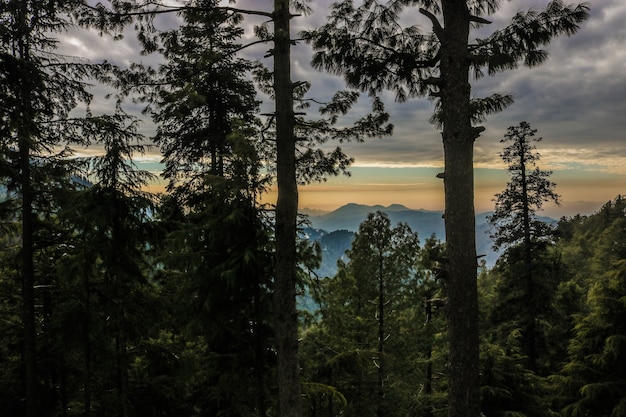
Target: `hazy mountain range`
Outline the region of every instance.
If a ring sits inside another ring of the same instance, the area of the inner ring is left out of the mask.
[[[354,233],[358,231],[359,225],[366,219],[368,214],[377,211],[387,213],[393,228],[399,223],[407,223],[412,230],[417,232],[422,245],[431,234],[441,240],[445,240],[445,233],[443,215],[443,211],[414,210],[398,204],[394,204],[387,207],[379,205],[372,206],[350,203],[330,212],[325,213],[315,210],[302,210],[302,214],[307,214],[311,227],[304,230],[309,240],[320,242],[323,252],[322,266],[316,272],[321,276],[332,276],[336,271],[336,261],[344,255],[345,250],[350,248]],[[489,267],[493,266],[499,255],[492,248],[492,242],[489,236],[491,227],[487,219],[491,212],[476,214],[476,234],[477,254],[483,255]],[[542,220],[552,223],[556,220],[548,218],[542,218]]]

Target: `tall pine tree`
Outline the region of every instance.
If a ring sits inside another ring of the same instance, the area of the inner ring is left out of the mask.
[[[538,334],[537,323],[547,316],[546,307],[551,304],[548,299],[554,291],[556,284],[551,277],[553,271],[547,250],[551,229],[549,225],[537,218],[537,212],[547,202],[559,203],[559,196],[553,191],[556,184],[549,180],[551,172],[540,169],[537,165],[540,156],[533,142],[540,142],[541,138],[535,137],[536,131],[526,122],[522,122],[517,126],[510,126],[501,142],[508,144],[500,155],[506,164],[511,177],[504,191],[496,195],[496,203],[494,214],[489,217],[489,223],[496,229],[492,236],[495,249],[503,247],[507,249],[497,268],[502,271],[503,285],[502,294],[512,303],[518,306],[517,324],[521,326],[523,352],[528,358],[530,370],[537,371],[538,351]],[[496,310],[494,318],[501,314]]]
[[[91,96],[88,90],[88,80],[110,81],[111,66],[107,64],[94,64],[72,57],[67,57],[57,53],[58,41],[56,36],[73,27],[72,15],[85,7],[84,2],[76,0],[54,1],[8,0],[0,3],[0,17],[2,24],[0,31],[0,104],[2,167],[3,180],[19,205],[17,216],[20,220],[21,253],[20,270],[22,285],[22,298],[24,338],[23,343],[25,416],[41,415],[43,408],[38,394],[37,367],[37,314],[35,307],[38,295],[34,288],[43,282],[37,275],[34,259],[36,254],[38,227],[38,195],[38,180],[43,178],[46,185],[54,184],[52,167],[62,158],[68,156],[68,152],[59,152],[65,145],[93,139],[84,130],[90,131],[93,124],[91,117],[76,118],[69,114],[79,103],[89,103]],[[67,174],[61,172],[61,179]]]
[[[479,78],[486,72],[490,75],[516,68],[521,61],[528,66],[539,65],[548,55],[540,48],[557,36],[574,34],[587,15],[587,6],[566,7],[558,0],[549,4],[543,12],[517,13],[509,26],[495,31],[487,38],[470,41],[470,31],[473,26],[491,23],[485,17],[497,11],[500,1],[469,2],[453,0],[428,1],[391,1],[386,3],[366,1],[356,8],[351,0],[334,3],[327,25],[307,34],[317,52],[312,63],[317,67],[343,76],[350,86],[375,94],[390,89],[400,101],[419,96],[430,96],[436,100],[436,111],[433,119],[442,129],[445,171],[444,177],[448,301],[447,308],[450,355],[449,416],[478,416],[480,412],[478,385],[479,369],[478,305],[476,282],[476,259],[473,184],[473,144],[485,127],[477,126],[487,115],[503,109],[512,101],[511,97],[495,94],[485,99],[471,99],[470,72]],[[422,34],[415,26],[403,27],[400,23],[401,12],[416,5],[432,26],[432,33]]]

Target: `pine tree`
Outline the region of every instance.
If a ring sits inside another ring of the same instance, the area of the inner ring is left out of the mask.
[[[275,330],[277,337],[279,395],[281,414],[300,416],[300,385],[298,381],[297,344],[298,325],[295,299],[297,278],[297,237],[298,181],[320,180],[327,173],[335,174],[344,170],[350,160],[338,149],[327,154],[304,145],[304,152],[300,153],[300,136],[296,133],[297,127],[319,131],[306,143],[316,145],[335,135],[344,140],[389,134],[392,127],[386,124],[388,118],[380,101],[374,101],[374,116],[367,116],[357,121],[354,128],[344,129],[328,128],[337,123],[338,115],[344,113],[356,100],[355,94],[339,94],[322,110],[329,114],[330,122],[312,123],[297,121],[294,106],[294,97],[298,97],[305,83],[292,82],[290,72],[290,50],[292,43],[290,22],[295,16],[292,11],[307,13],[306,0],[292,2],[285,0],[276,0],[272,11],[245,10],[227,6],[217,6],[215,2],[192,2],[180,7],[168,7],[152,2],[137,1],[112,4],[113,11],[108,10],[104,5],[95,6],[93,14],[85,17],[86,22],[96,22],[102,30],[110,29],[109,25],[119,26],[137,19],[141,37],[147,50],[155,49],[155,41],[151,34],[154,15],[195,9],[204,12],[222,11],[228,14],[254,15],[268,17],[273,27],[271,31],[267,30],[267,25],[262,25],[255,30],[261,41],[274,43],[269,55],[273,57],[273,71],[260,71],[266,81],[271,74],[271,87],[267,89],[275,102],[275,111],[271,116],[275,149],[275,171],[278,196],[275,213],[275,285],[274,289],[276,310]]]
[[[399,326],[404,323],[403,309],[408,307],[406,300],[414,289],[419,240],[406,224],[400,224],[393,228],[386,214],[377,212],[369,214],[367,219],[361,224],[350,249],[347,253],[350,261],[346,264],[340,263],[337,276],[323,280],[321,301],[319,333],[311,334],[306,343],[327,345],[323,353],[324,359],[313,382],[336,388],[346,398],[345,414],[353,416],[387,416],[400,415],[411,407],[398,391],[408,382],[402,378],[406,373],[411,374],[402,360],[415,350],[407,340],[416,340],[416,330],[410,327],[406,329]]]
[[[175,306],[173,333],[197,346],[202,371],[190,386],[183,402],[209,413],[242,412],[264,416],[272,405],[267,388],[272,359],[269,354],[271,337],[269,292],[271,288],[271,258],[269,220],[257,200],[267,185],[268,177],[262,173],[261,147],[258,141],[258,107],[253,84],[246,78],[255,65],[236,56],[243,31],[240,26],[242,16],[224,10],[214,1],[198,1],[181,11],[185,22],[177,28],[160,35],[161,48],[165,61],[158,71],[158,87],[147,92],[148,109],[157,125],[155,140],[162,150],[170,202],[179,214],[173,229],[169,230],[158,250],[164,268],[160,280],[172,290],[180,304]]]
[[[479,415],[478,368],[478,307],[476,283],[476,259],[473,199],[473,144],[484,128],[476,125],[487,115],[503,109],[512,101],[511,97],[495,94],[486,99],[471,99],[470,71],[477,77],[483,76],[485,70],[491,75],[517,67],[520,61],[529,66],[538,65],[546,59],[546,52],[538,49],[560,34],[572,35],[587,16],[587,5],[566,7],[559,1],[551,2],[544,12],[518,13],[509,26],[496,31],[489,37],[470,42],[470,29],[475,25],[489,24],[485,16],[497,11],[500,1],[463,2],[452,0],[435,1],[393,1],[386,3],[367,1],[357,8],[350,0],[334,4],[327,25],[307,34],[317,52],[313,62],[317,67],[343,76],[350,86],[375,94],[388,90],[393,91],[400,102],[413,97],[429,95],[436,100],[436,112],[433,120],[443,128],[445,208],[448,290],[448,327],[450,347],[450,417]],[[431,21],[433,33],[422,35],[415,26],[404,28],[398,23],[404,7],[423,6],[418,10]]]
[[[623,301],[626,295],[626,261],[622,260],[613,263],[612,267],[595,282],[588,295],[589,313],[575,326],[575,336],[569,347],[570,359],[565,366],[561,375],[553,378],[560,394],[560,402],[563,407],[563,415],[568,416],[592,415],[601,416],[617,416],[626,415],[626,405],[623,394],[626,389],[626,375],[623,365],[626,355],[626,329],[623,324],[626,319],[626,311]]]
[[[509,127],[501,143],[509,143],[500,155],[503,161],[508,164],[507,169],[511,176],[505,191],[496,194],[496,204],[494,214],[489,217],[489,221],[496,230],[492,237],[496,249],[503,247],[512,247],[518,244],[523,244],[526,262],[529,266],[533,245],[548,238],[549,226],[537,219],[536,212],[542,208],[544,203],[553,202],[559,204],[559,197],[554,191],[556,184],[548,179],[552,171],[541,170],[537,165],[540,155],[535,151],[536,147],[533,143],[539,142],[543,139],[535,137],[537,130],[532,128],[527,122],[522,122],[517,126]]]
[[[24,368],[25,412],[27,416],[39,415],[46,407],[40,403],[42,396],[38,395],[37,368],[37,319],[35,286],[42,284],[35,265],[36,249],[39,245],[38,204],[50,204],[48,195],[37,188],[42,185],[48,187],[63,183],[68,172],[55,171],[59,161],[72,152],[58,150],[69,144],[86,142],[92,138],[85,131],[90,131],[93,123],[90,117],[80,118],[73,117],[69,114],[79,103],[86,104],[91,100],[87,80],[109,81],[112,67],[107,63],[95,64],[57,54],[58,39],[54,36],[73,27],[72,15],[85,6],[84,2],[76,0],[49,2],[11,0],[0,3],[2,26],[0,33],[0,108],[1,132],[0,147],[3,151],[0,171],[11,194],[18,204],[16,216],[20,219],[22,300],[24,337]]]
[[[201,12],[193,8],[183,11],[184,25],[160,35],[165,63],[160,66],[157,87],[150,91],[147,98],[151,103],[147,109],[157,124],[157,133],[153,140],[160,146],[165,164],[164,177],[170,180],[169,190],[173,190],[178,186],[189,194],[193,194],[196,182],[202,184],[202,178],[207,175],[226,176],[233,149],[227,137],[236,129],[240,131],[255,129],[259,105],[253,83],[245,78],[255,66],[251,62],[237,57],[236,52],[241,46],[237,43],[244,31],[239,27],[241,16],[232,14],[215,7],[216,2],[202,2],[197,5],[210,10]]]
[[[559,203],[559,197],[554,191],[555,183],[549,180],[551,172],[542,170],[536,165],[540,157],[533,143],[542,140],[535,137],[536,131],[526,122],[522,122],[517,126],[510,127],[501,142],[508,143],[501,154],[502,159],[507,165],[511,178],[505,191],[496,195],[495,213],[488,218],[495,231],[492,237],[496,249],[504,246],[507,250],[497,268],[503,278],[500,293],[509,300],[507,310],[512,304],[518,306],[516,323],[521,326],[523,342],[523,352],[528,358],[530,370],[537,371],[538,351],[538,322],[550,315],[545,311],[551,303],[547,300],[554,291],[556,284],[551,274],[553,269],[546,254],[551,227],[537,218],[536,213],[547,202]],[[494,318],[500,316],[500,312],[496,310]]]
[[[424,377],[420,384],[421,388],[417,395],[417,399],[415,407],[419,412],[429,417],[442,413],[446,408],[447,399],[446,390],[447,380],[445,374],[447,358],[446,320],[443,310],[446,302],[445,293],[445,270],[444,261],[445,245],[433,235],[427,239],[422,248],[418,264],[419,268],[416,285],[413,289],[415,295],[407,300],[409,302],[413,301],[413,309],[423,310],[422,314],[415,314],[416,319],[410,320],[409,328],[414,327],[416,323],[423,322],[423,330],[418,338],[421,354],[418,360],[424,370]]]
[[[94,184],[79,192],[61,214],[70,228],[78,234],[74,242],[76,249],[64,259],[63,275],[79,278],[77,282],[68,281],[62,284],[68,289],[73,287],[79,295],[79,300],[72,300],[67,304],[66,315],[61,314],[60,320],[73,320],[72,309],[82,309],[81,326],[82,388],[85,395],[81,400],[85,415],[90,415],[96,403],[121,416],[132,415],[131,387],[129,373],[135,352],[131,354],[131,346],[136,346],[146,333],[147,319],[152,312],[146,250],[149,240],[149,226],[153,203],[151,196],[142,190],[153,175],[137,169],[132,158],[144,153],[146,148],[141,142],[142,136],[137,133],[137,121],[120,114],[99,117],[100,142],[105,154],[86,159],[86,177]]]
[[[624,415],[626,411],[623,393],[626,388],[626,376],[623,365],[625,356],[624,342],[626,338],[624,301],[626,294],[626,247],[625,243],[626,207],[623,197],[618,196],[615,200],[608,202],[597,213],[585,218],[579,216],[573,219],[570,239],[563,242],[565,263],[571,256],[576,260],[583,259],[585,267],[580,272],[582,276],[575,275],[562,292],[565,296],[570,286],[576,286],[574,305],[575,321],[566,361],[561,373],[553,377],[552,381],[557,395],[555,401],[565,416],[595,415],[602,416]],[[581,297],[584,306],[578,305]]]

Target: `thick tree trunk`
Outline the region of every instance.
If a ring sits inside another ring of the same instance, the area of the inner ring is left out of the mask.
[[[296,178],[296,168],[292,85],[290,73],[290,25],[289,0],[274,0],[274,79],[276,114],[277,177],[278,197],[276,206],[275,233],[276,244],[275,289],[274,299],[275,311],[275,328],[277,348],[277,365],[280,417],[301,417],[301,389],[299,377],[298,346],[298,320],[296,306],[296,228],[298,201],[298,192]]]
[[[447,295],[448,299],[447,308],[449,347],[449,417],[478,417],[480,413],[478,313],[475,231],[473,162],[473,144],[477,134],[471,125],[470,105],[469,63],[467,57],[467,50],[469,31],[469,14],[465,0],[443,0],[444,29],[441,34],[441,76],[443,84],[441,90],[441,100],[443,116],[443,134],[445,166],[445,220],[448,263]]]
[[[384,347],[385,334],[384,307],[385,302],[384,297],[385,286],[384,285],[384,259],[381,254],[379,261],[378,270],[378,282],[379,286],[378,291],[378,351],[379,356],[378,373],[378,394],[377,417],[383,417],[385,413],[385,370]]]

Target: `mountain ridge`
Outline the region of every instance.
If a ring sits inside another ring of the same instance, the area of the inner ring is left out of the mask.
[[[389,217],[393,228],[399,223],[406,223],[413,231],[417,232],[421,245],[431,236],[445,242],[445,228],[443,216],[443,210],[439,211],[420,209],[412,209],[400,204],[392,204],[386,207],[381,205],[367,205],[355,203],[348,203],[332,211],[317,215],[307,214],[309,227],[304,230],[308,240],[320,242],[323,253],[322,265],[318,271],[321,276],[332,275],[336,269],[337,259],[341,258],[346,250],[350,248],[351,240],[345,232],[350,233],[352,237],[358,230],[360,224],[367,219],[368,214],[377,211],[385,212]],[[487,266],[492,268],[501,253],[492,250],[493,243],[490,237],[491,227],[487,217],[493,212],[486,212],[476,213],[476,247],[478,255],[483,255]],[[546,217],[540,217],[540,220],[556,224],[557,220]],[[342,236],[340,240],[336,240],[338,236]]]
[[[342,229],[357,232],[360,224],[367,218],[368,214],[378,211],[384,212],[388,215],[393,226],[399,223],[406,223],[424,239],[434,233],[442,237],[444,232],[443,211],[435,211],[420,209],[410,209],[403,205],[399,204],[392,204],[386,207],[381,205],[368,205],[353,203],[348,203],[330,212],[320,215],[307,215],[312,228],[328,231],[340,230]]]

